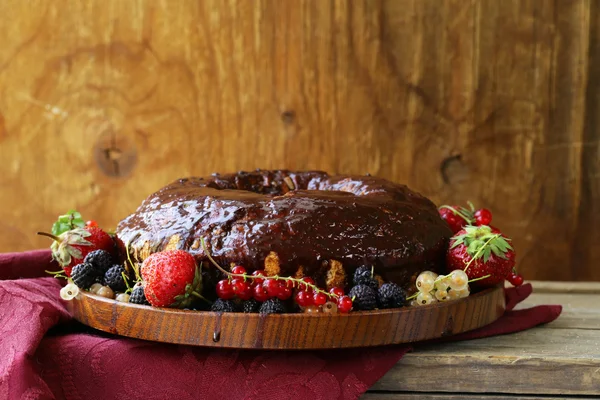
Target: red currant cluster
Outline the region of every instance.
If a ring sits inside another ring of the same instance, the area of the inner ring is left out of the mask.
[[[218,282],[216,288],[217,296],[225,301],[236,297],[242,300],[249,300],[253,298],[259,302],[264,302],[272,298],[277,298],[284,301],[291,298],[295,289],[294,301],[302,308],[325,306],[328,302],[334,301],[338,312],[347,313],[352,309],[352,301],[349,296],[345,295],[342,289],[337,287],[327,292],[317,287],[313,279],[308,276],[300,279],[289,277],[269,276],[262,270],[257,270],[249,275],[243,266],[234,266],[229,273],[221,269],[229,277]]]
[[[480,226],[485,225],[489,226],[492,219],[492,213],[487,209],[483,208],[475,210],[473,204],[469,203],[469,208],[462,207],[457,205],[450,206],[444,205],[439,208],[439,214],[448,224],[455,234],[468,225],[473,225]]]

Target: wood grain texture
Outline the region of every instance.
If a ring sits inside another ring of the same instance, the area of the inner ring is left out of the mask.
[[[600,295],[564,293],[535,293],[517,307],[526,308],[541,304],[563,304],[563,312],[559,318],[551,323],[519,333],[470,341],[417,347],[413,352],[409,353],[373,387],[373,399],[416,398],[448,399],[459,398],[472,399],[545,398],[579,398],[585,395],[596,399],[600,393],[600,324]],[[431,372],[423,375],[423,369]]]
[[[179,177],[257,168],[321,169],[341,173],[370,173],[405,183],[441,204],[471,201],[494,210],[494,223],[514,239],[521,271],[529,279],[560,280],[600,280],[600,185],[600,5],[594,0],[375,0],[140,1],[98,0],[63,2],[52,0],[4,0],[0,6],[0,34],[0,251],[17,251],[49,244],[32,233],[47,228],[57,215],[72,207],[112,228],[154,190]]]
[[[73,316],[82,323],[103,331],[136,338],[163,342],[214,347],[276,349],[321,349],[375,346],[420,341],[465,332],[488,324],[499,318],[504,312],[505,307],[504,290],[500,287],[495,287],[459,300],[427,306],[332,315],[322,314],[298,314],[264,315],[257,314],[200,312],[170,309],[162,309],[119,302],[83,292],[67,305]]]

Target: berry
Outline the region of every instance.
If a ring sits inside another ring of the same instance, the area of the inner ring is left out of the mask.
[[[456,233],[462,229],[466,226],[474,223],[474,218],[472,210],[467,209],[463,207],[457,205],[449,206],[444,206],[439,207],[439,213],[441,218],[445,220],[453,233]]]
[[[444,290],[437,290],[434,295],[435,297],[438,301],[445,301],[449,299],[448,296],[449,295],[448,291]]]
[[[274,279],[266,279],[263,283],[263,287],[266,291],[270,298],[275,297],[276,297],[280,291],[280,286],[281,288],[280,282]]]
[[[450,277],[448,274],[447,276],[443,276],[438,279],[435,280],[434,283],[435,290],[447,290],[450,286]]]
[[[285,313],[286,311],[285,304],[280,300],[276,298],[273,298],[266,301],[260,306],[259,313],[264,314],[281,313]]]
[[[421,292],[429,292],[434,289],[434,283],[436,278],[433,278],[432,274],[426,273],[422,273],[417,277],[416,281],[416,285],[417,289]]]
[[[324,305],[327,301],[328,296],[321,292],[316,292],[313,297],[313,302],[316,306],[320,306]]]
[[[241,278],[236,278],[231,281],[231,284],[233,291],[238,298],[242,300],[249,300],[253,295],[253,291],[250,282],[245,281]]]
[[[127,287],[126,283],[124,279],[123,274],[125,271],[124,267],[120,265],[114,265],[105,273],[103,281],[103,285],[110,287],[113,291],[120,292],[125,291]]]
[[[264,270],[257,270],[252,273],[252,276],[266,276],[266,274]],[[257,278],[253,279],[253,284],[257,285],[261,285],[264,281],[264,279],[262,278]]]
[[[94,250],[87,254],[84,259],[84,262],[92,265],[99,271],[104,275],[114,264],[112,255],[106,250]]]
[[[522,285],[524,280],[522,276],[514,273],[513,273],[509,276],[508,281],[514,286],[520,286]]]
[[[211,311],[216,312],[237,312],[236,307],[234,302],[230,300],[226,300],[219,298],[211,305]]]
[[[373,279],[373,268],[370,266],[365,265],[358,267],[355,271],[353,277],[353,281],[354,285],[362,284],[365,280],[368,280]]]
[[[231,269],[231,273],[234,274],[244,274],[246,273],[246,269],[244,267],[240,266],[235,266]]]
[[[86,289],[90,287],[94,283],[96,278],[100,275],[100,272],[92,265],[84,262],[73,267],[71,274],[71,278],[76,285],[82,289]]]
[[[385,283],[379,288],[378,293],[379,303],[381,308],[398,308],[403,306],[406,300],[406,296],[404,290],[398,285],[394,283]]]
[[[338,307],[336,303],[329,301],[322,306],[322,308],[323,312],[329,314],[336,314],[338,311]]]
[[[314,299],[312,293],[305,290],[301,290],[296,293],[295,297],[295,301],[298,305],[302,307],[306,307],[314,304]]]
[[[216,293],[219,298],[227,300],[232,299],[235,295],[234,289],[231,281],[227,280],[229,279],[226,279],[219,281],[216,286]]]
[[[344,295],[344,291],[342,288],[338,287],[334,287],[329,290],[329,293],[334,295],[338,298]]]
[[[129,302],[130,296],[130,295],[125,293],[121,293],[116,296],[116,301],[123,302]]]
[[[88,227],[98,227],[98,223],[97,222],[93,220],[88,220],[90,221],[87,221],[85,225]]]
[[[59,235],[50,234],[41,232],[39,234],[50,237],[54,240],[51,246],[53,259],[55,259],[64,270],[67,277],[71,276],[72,268],[83,261],[87,254],[95,250],[101,249],[110,252],[114,250],[114,244],[112,238],[105,232],[99,228],[95,227],[84,227],[82,228],[76,228],[65,231]]]
[[[185,251],[181,250],[167,250],[152,254],[144,260],[141,269],[141,274],[145,284],[145,294],[148,301],[155,307],[171,307],[186,308],[193,302],[193,294],[202,292],[202,281],[200,273],[193,256]]]
[[[301,280],[306,283],[313,285],[315,285],[315,281],[312,278],[308,277],[303,277]],[[302,289],[312,293],[313,289],[313,288],[309,286],[305,285],[301,285],[301,287]]]
[[[281,300],[285,300],[289,299],[292,295],[292,289],[288,287],[284,284],[282,284],[282,285],[279,289],[279,291],[276,296],[277,298]]]
[[[253,295],[254,299],[260,302],[263,302],[269,299],[270,297],[264,288],[263,285],[256,285],[253,289]]]
[[[446,263],[448,271],[463,270],[470,280],[490,276],[472,283],[475,287],[482,288],[494,286],[501,283],[512,274],[515,263],[515,253],[507,238],[500,233],[495,233],[489,226],[484,225],[480,226],[467,226],[451,239],[450,247],[447,252]]]
[[[144,287],[142,285],[138,284],[133,289],[129,299],[129,302],[135,304],[146,305],[150,305],[150,304],[146,298],[144,291]]]
[[[376,292],[372,288],[364,284],[360,284],[353,287],[349,292],[349,297],[352,298],[355,309],[360,310],[372,310],[377,307]]]
[[[110,287],[106,286],[102,286],[98,291],[96,294],[99,296],[111,299],[114,299],[115,295],[113,290]]]
[[[449,280],[448,284],[451,289],[457,291],[463,290],[468,287],[468,276],[462,269],[458,269],[451,272],[449,276]]]
[[[90,293],[97,294],[98,290],[102,287],[102,284],[97,282],[93,284],[92,284],[90,288],[89,289]]]
[[[427,292],[420,292],[417,296],[416,301],[418,305],[426,305],[431,304],[437,302],[437,300],[431,293]]]
[[[475,223],[475,224],[479,226],[484,225],[488,225],[491,223],[492,217],[492,213],[487,209],[483,208],[478,210],[474,213]]]
[[[351,311],[353,307],[353,302],[351,298],[349,296],[345,295],[345,296],[340,297],[337,302],[337,308],[338,312],[343,313],[347,313]]]
[[[303,310],[304,313],[319,313],[320,311],[319,307],[315,305],[312,305],[305,307]]]
[[[254,299],[250,299],[248,300],[243,302],[243,312],[246,313],[256,313],[258,312],[260,307],[260,303],[256,300]]]

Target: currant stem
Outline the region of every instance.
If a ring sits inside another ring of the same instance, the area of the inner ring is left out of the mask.
[[[438,208],[441,209],[445,208],[450,210],[455,214],[459,216],[464,219],[467,223],[471,224],[475,221],[473,219],[469,217],[469,216],[461,211],[458,210],[453,207],[447,205],[443,205]]]
[[[483,277],[475,278],[471,280],[468,281],[468,283],[474,282],[489,278],[492,275],[490,274],[484,276]]]
[[[235,274],[228,271],[223,268],[213,259],[208,250],[205,243],[204,238],[201,238],[201,245],[207,257],[214,266],[226,275],[231,279],[231,277],[239,277],[244,279],[245,282],[248,279],[252,280],[261,279],[271,279],[285,281],[290,281],[294,283],[294,287],[303,285],[305,287],[310,288],[315,292],[322,293],[331,298],[338,299],[340,298],[340,296],[330,293],[317,287],[317,286],[304,281],[301,279],[289,277],[281,277],[277,275],[273,276],[257,275],[239,274]]]
[[[59,242],[62,240],[57,236],[49,233],[43,232],[37,232],[38,235],[45,236],[51,238],[55,241]]]

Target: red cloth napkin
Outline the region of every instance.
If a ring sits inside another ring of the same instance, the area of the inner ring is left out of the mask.
[[[410,350],[410,346],[393,346],[347,350],[311,351],[260,351],[215,349],[164,344],[107,335],[83,326],[72,319],[59,296],[60,284],[55,278],[43,277],[45,269],[57,270],[47,250],[22,253],[0,254],[0,373],[0,399],[129,399],[160,400],[168,398],[184,399],[356,399],[378,380]],[[481,329],[444,339],[446,341],[473,339],[521,331],[556,319],[562,310],[561,306],[541,306],[515,311],[514,307],[532,292],[531,285],[506,290],[508,310],[499,320]]]

